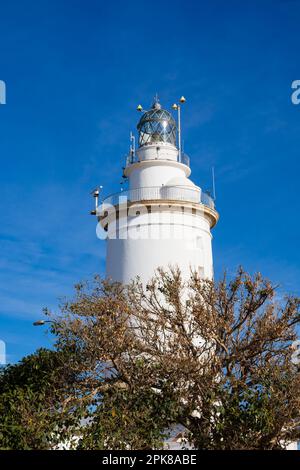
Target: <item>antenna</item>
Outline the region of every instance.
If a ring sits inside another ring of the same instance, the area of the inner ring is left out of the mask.
[[[135,155],[135,137],[131,131],[130,134],[130,142],[131,140],[130,149],[130,162],[133,163]]]
[[[212,167],[212,179],[213,193],[213,197],[214,201],[216,200],[216,196],[215,183],[215,174],[214,167]]]
[[[175,103],[172,105],[172,109],[177,110],[178,116],[177,115],[178,127],[178,152],[179,162],[182,162],[182,158],[181,139],[181,105],[185,103],[186,101],[185,97],[183,96],[181,96],[180,100],[179,98],[179,103]]]

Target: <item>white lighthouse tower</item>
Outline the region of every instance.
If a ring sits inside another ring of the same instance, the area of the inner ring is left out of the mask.
[[[123,176],[127,182],[129,188],[104,199],[97,207],[96,212],[98,219],[98,233],[105,234],[107,251],[106,256],[106,275],[110,280],[128,283],[138,276],[144,284],[152,277],[158,267],[178,266],[184,277],[188,277],[191,269],[197,270],[202,277],[209,278],[213,277],[212,240],[211,230],[218,221],[218,215],[214,206],[214,200],[190,179],[191,172],[189,158],[181,152],[180,131],[180,115],[179,113],[178,134],[176,123],[170,112],[162,108],[156,97],[150,110],[145,111],[139,106],[142,116],[137,126],[138,134],[138,148],[135,149],[134,139],[132,135],[132,145],[123,170]],[[180,110],[180,104],[185,101],[183,97],[180,103],[172,107]]]

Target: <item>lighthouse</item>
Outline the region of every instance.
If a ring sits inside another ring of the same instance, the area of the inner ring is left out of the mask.
[[[97,233],[101,239],[106,238],[106,275],[108,279],[126,284],[137,277],[144,283],[150,280],[158,268],[179,267],[184,278],[189,278],[191,270],[196,270],[202,278],[213,278],[212,238],[211,229],[216,225],[219,216],[215,208],[214,199],[190,179],[191,173],[190,158],[182,151],[181,138],[180,107],[186,99],[182,97],[178,104],[172,106],[178,113],[177,123],[170,111],[163,108],[156,96],[150,110],[145,110],[139,105],[141,117],[137,125],[137,139],[131,133],[131,147],[122,171],[126,188],[105,198],[98,203],[98,191],[95,192],[98,223]]]

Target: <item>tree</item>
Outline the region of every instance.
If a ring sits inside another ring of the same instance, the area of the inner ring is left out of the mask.
[[[93,282],[77,285],[75,298],[63,304],[60,315],[56,316],[53,331],[57,337],[56,347],[59,352],[67,349],[76,351],[76,358],[72,362],[72,371],[76,377],[76,392],[68,395],[67,403],[87,418],[81,432],[81,448],[92,448],[136,449],[161,447],[168,428],[178,422],[184,426],[186,442],[199,449],[283,449],[286,443],[299,437],[300,415],[300,380],[297,368],[291,360],[292,344],[296,339],[296,326],[299,322],[299,299],[291,296],[280,302],[276,299],[274,286],[258,274],[252,278],[241,269],[233,281],[227,282],[226,277],[217,283],[199,278],[194,272],[188,282],[184,282],[178,269],[166,271],[160,270],[155,278],[145,287],[137,280],[129,286],[111,284],[96,277]]]
[[[35,449],[47,449],[52,448],[61,441],[61,426],[65,427],[63,433],[66,438],[67,428],[70,432],[76,420],[76,415],[62,411],[61,404],[70,392],[74,377],[71,370],[68,366],[70,362],[70,354],[66,351],[53,351],[41,348],[33,354],[26,357],[15,365],[8,365],[1,370],[0,377],[0,449],[16,449],[20,450]]]

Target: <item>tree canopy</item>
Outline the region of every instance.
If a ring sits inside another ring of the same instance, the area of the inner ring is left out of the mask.
[[[183,280],[178,269],[160,270],[147,286],[143,286],[137,278],[129,287],[107,282],[96,276],[94,280],[76,285],[74,298],[63,301],[58,314],[45,311],[53,322],[51,329],[56,338],[55,351],[40,350],[17,364],[4,369],[0,378],[0,414],[4,417],[0,429],[0,448],[52,448],[59,442],[69,442],[70,436],[77,434],[76,447],[83,449],[138,449],[161,448],[172,425],[182,425],[181,441],[183,445],[201,449],[279,449],[299,437],[300,415],[300,379],[298,369],[291,359],[299,321],[299,299],[291,296],[278,300],[275,287],[259,274],[252,277],[240,269],[234,279],[227,281],[226,276],[220,281],[203,280],[194,271],[188,281]]]

